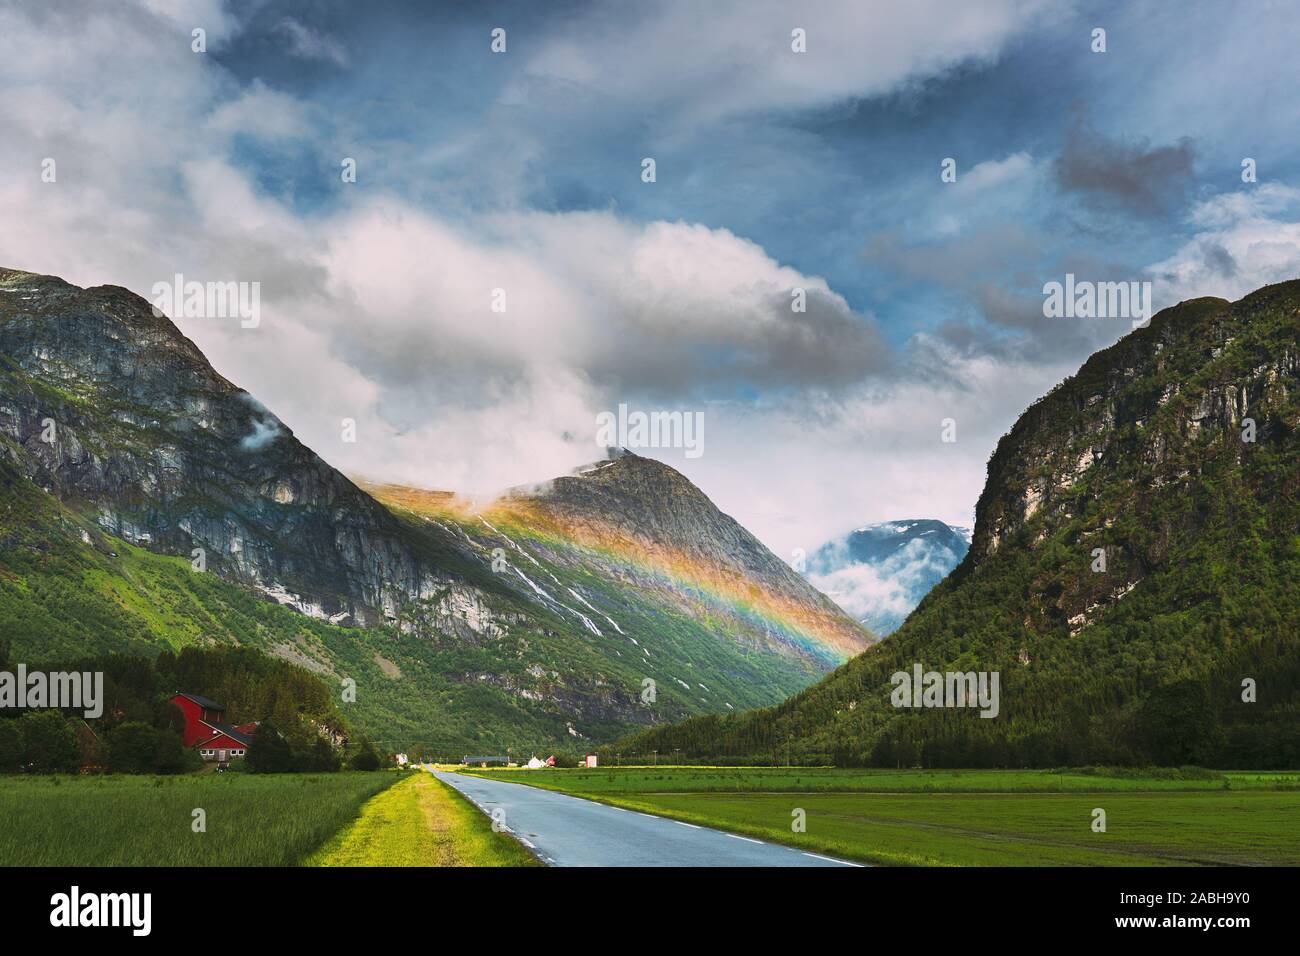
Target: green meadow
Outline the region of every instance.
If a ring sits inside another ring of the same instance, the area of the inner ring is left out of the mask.
[[[631,766],[541,771],[513,770],[472,771],[486,776],[528,783],[549,789],[596,794],[667,792],[743,792],[786,791],[809,792],[863,791],[876,792],[1061,792],[1259,789],[1300,791],[1300,771],[1215,771],[1196,768],[1078,768],[1059,770],[900,770],[787,767],[759,767]]]
[[[913,771],[765,768],[642,767],[621,769],[476,772],[850,859],[885,865],[989,866],[1300,865],[1300,774],[1184,770],[957,771]],[[1105,833],[1094,830],[1095,810],[1105,811]]]
[[[0,866],[282,866],[298,864],[341,829],[352,824],[366,801],[403,778],[400,773],[380,771],[359,773],[261,775],[240,773],[163,776],[0,776]],[[202,810],[207,832],[195,832],[195,810]]]

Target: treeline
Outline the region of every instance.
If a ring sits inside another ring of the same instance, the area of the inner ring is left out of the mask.
[[[1158,627],[1143,628],[1143,603],[1134,602],[1131,621],[1116,620],[1025,664],[1009,654],[976,658],[949,650],[941,631],[956,624],[935,611],[910,626],[915,641],[890,639],[844,666],[831,677],[776,707],[733,715],[707,716],[644,731],[602,751],[602,755],[658,752],[658,759],[753,764],[834,764],[840,766],[916,767],[1203,766],[1225,769],[1294,769],[1300,766],[1300,644],[1294,637],[1298,616],[1289,609],[1276,629],[1228,635],[1214,619],[1168,615]],[[996,718],[981,718],[977,708],[893,708],[889,675],[910,669],[916,660],[937,670],[997,670],[1000,674],[1000,712]],[[1248,599],[1223,596],[1220,607]]]
[[[27,671],[103,673],[102,715],[88,720],[80,710],[0,708],[0,772],[54,773],[59,772],[180,773],[199,769],[204,763],[195,749],[183,747],[184,715],[170,700],[178,692],[199,694],[225,704],[227,721],[233,725],[259,721],[243,769],[255,772],[334,771],[342,768],[377,769],[385,758],[364,738],[353,741],[325,683],[301,668],[251,649],[217,647],[160,653],[156,658],[113,654],[27,664]],[[0,641],[0,671],[15,672],[8,643]]]

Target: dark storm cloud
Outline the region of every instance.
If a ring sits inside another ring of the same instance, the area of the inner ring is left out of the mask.
[[[696,394],[736,389],[837,388],[887,373],[895,365],[889,349],[871,318],[850,311],[838,297],[817,289],[806,290],[806,312],[793,312],[789,293],[768,294],[748,307],[749,315],[742,323],[733,318],[701,316],[694,328],[680,328],[671,341],[663,339],[653,315],[633,316],[624,333],[627,338],[586,366],[595,381],[650,394]],[[683,349],[683,337],[690,345]]]
[[[1028,262],[1041,253],[1045,242],[1042,232],[1033,223],[996,221],[981,225],[965,234],[937,241],[909,244],[899,231],[885,231],[870,237],[862,252],[863,261],[912,281],[938,284],[965,289],[981,277],[1003,272],[1014,265]]]
[[[1086,205],[1099,212],[1117,212],[1136,217],[1159,217],[1175,211],[1188,197],[1193,181],[1196,152],[1191,140],[1185,137],[1172,145],[1152,146],[1143,138],[1128,140],[1106,137],[1080,115],[1067,130],[1061,151],[1053,166],[1056,183],[1063,192],[1078,194]]]
[[[1200,248],[1205,265],[1210,272],[1225,278],[1231,278],[1237,274],[1238,264],[1229,251],[1221,243],[1208,241],[1201,244]]]

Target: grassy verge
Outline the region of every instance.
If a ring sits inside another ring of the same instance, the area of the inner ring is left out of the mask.
[[[1217,774],[1203,770],[1105,773],[990,771],[848,771],[807,769],[639,768],[625,770],[518,772],[484,774],[824,853],[872,863],[912,865],[1300,865],[1300,793],[1294,789],[1296,774]],[[1092,831],[1095,809],[1106,812],[1106,833]],[[804,833],[791,830],[797,816],[806,821]]]
[[[365,802],[402,778],[397,773],[366,773],[259,775],[239,773],[183,776],[0,777],[0,866],[282,866],[296,864],[354,819]],[[206,832],[195,832],[196,819],[202,819]]]
[[[354,824],[337,834],[305,861],[305,866],[537,866],[537,860],[509,835],[493,832],[487,819],[458,793],[424,772],[408,774],[401,782],[367,801]]]

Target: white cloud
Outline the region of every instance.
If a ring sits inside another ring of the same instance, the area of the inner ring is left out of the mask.
[[[856,563],[825,575],[810,576],[810,582],[856,619],[861,620],[868,617],[882,615],[905,615],[914,605],[908,587],[908,580],[884,569]]]
[[[933,517],[959,527],[972,525],[975,502],[985,482],[987,460],[997,441],[1027,405],[1077,369],[1075,361],[1053,365],[980,356],[963,356],[935,340],[920,336],[905,357],[907,376],[843,389],[837,396],[808,394],[795,401],[773,401],[757,406],[727,403],[709,407],[707,452],[696,461],[671,460],[738,520],[787,561],[796,548],[809,552],[858,524],[907,517]],[[956,421],[956,442],[942,442],[943,419]]]
[[[957,555],[947,548],[930,544],[922,538],[914,539],[878,564],[852,563],[848,555],[847,538],[839,538],[826,556],[828,564],[837,566],[826,574],[809,574],[809,581],[857,619],[905,616],[935,580],[941,578],[957,563]]]
[[[582,108],[587,97],[627,102],[643,109],[647,101],[667,106],[671,112],[704,120],[757,110],[824,106],[841,100],[878,95],[969,62],[996,59],[1008,40],[1027,28],[1048,5],[1038,0],[987,0],[978,4],[955,4],[941,0],[914,0],[904,5],[884,0],[829,0],[792,6],[782,0],[716,0],[705,7],[694,0],[672,0],[643,8],[640,21],[631,21],[628,7],[612,7],[582,25],[580,41],[571,34],[549,37],[534,51],[518,46],[529,57],[524,76],[508,85],[502,100],[515,105],[554,97],[557,86],[575,96],[573,107]],[[807,32],[807,53],[797,54],[791,51],[791,32],[797,27]]]
[[[189,52],[190,33],[194,28],[201,28],[206,31],[210,51],[213,44],[226,41],[238,32],[238,21],[228,9],[225,0],[136,0],[140,6],[183,33],[185,50]]]
[[[1043,177],[1043,168],[1028,152],[1020,151],[1001,159],[991,159],[976,164],[967,170],[959,164],[957,181],[917,198],[918,204],[924,201],[925,215],[912,215],[910,225],[917,235],[946,240],[966,232],[975,225],[993,223],[1004,228],[1008,222],[1023,222],[1026,218],[1025,211]]]
[[[632,222],[613,212],[563,214],[516,210],[474,221],[416,208],[379,190],[344,187],[337,211],[306,215],[261,190],[233,160],[236,135],[300,135],[318,120],[281,92],[236,85],[213,58],[191,54],[186,38],[160,43],[159,15],[180,28],[197,17],[235,34],[219,3],[118,11],[89,3],[53,44],[33,13],[0,10],[0,78],[11,93],[0,100],[0,167],[1,265],[59,274],[81,286],[113,282],[144,293],[180,271],[189,279],[262,282],[262,321],[255,330],[219,320],[183,320],[182,326],[224,375],[250,391],[328,461],[352,473],[432,487],[483,490],[550,477],[595,457],[595,414],[628,399],[704,410],[708,417],[705,457],[677,464],[724,508],[783,554],[821,542],[852,522],[919,514],[967,524],[991,444],[1029,400],[1060,378],[1056,371],[940,356],[905,384],[893,376],[869,317],[855,314],[825,280],[778,263],[756,244],[725,230],[687,222]],[[982,19],[958,9],[930,19],[856,16],[858,35],[871,38],[872,56],[814,12],[797,25],[773,5],[719,7],[721,32],[684,4],[644,28],[679,44],[680,61],[654,77],[651,58],[610,33],[607,46],[583,43],[593,58],[628,58],[618,94],[631,96],[641,83],[664,84],[668,97],[715,87],[726,110],[812,103],[880,91],[969,57],[990,57],[1021,23],[1018,4],[996,3]],[[783,65],[772,80],[758,82],[752,51],[786,49],[791,24],[809,28],[809,60]],[[41,183],[39,161],[46,154],[59,160],[58,183]],[[958,444],[939,443],[940,420],[958,417]],[[808,290],[808,313],[789,310],[793,286]],[[357,420],[357,443],[340,441],[343,418]],[[490,311],[492,289],[506,289],[507,312]],[[977,174],[996,186],[998,168]]]
[[[347,67],[349,60],[346,49],[341,42],[293,18],[289,17],[282,20],[276,30],[286,37],[289,43],[289,53],[301,59],[326,61],[341,67]]]
[[[1166,306],[1192,297],[1213,295],[1233,300],[1267,284],[1300,277],[1300,190],[1275,183],[1262,183],[1257,186],[1245,185],[1240,190],[1215,196],[1196,204],[1189,219],[1200,230],[1171,256],[1147,268],[1154,278],[1156,301]]]
[[[260,81],[256,81],[236,98],[222,104],[209,115],[207,122],[212,131],[227,136],[239,134],[269,141],[296,139],[307,136],[311,130],[307,115],[308,111],[298,99],[268,88]]]

